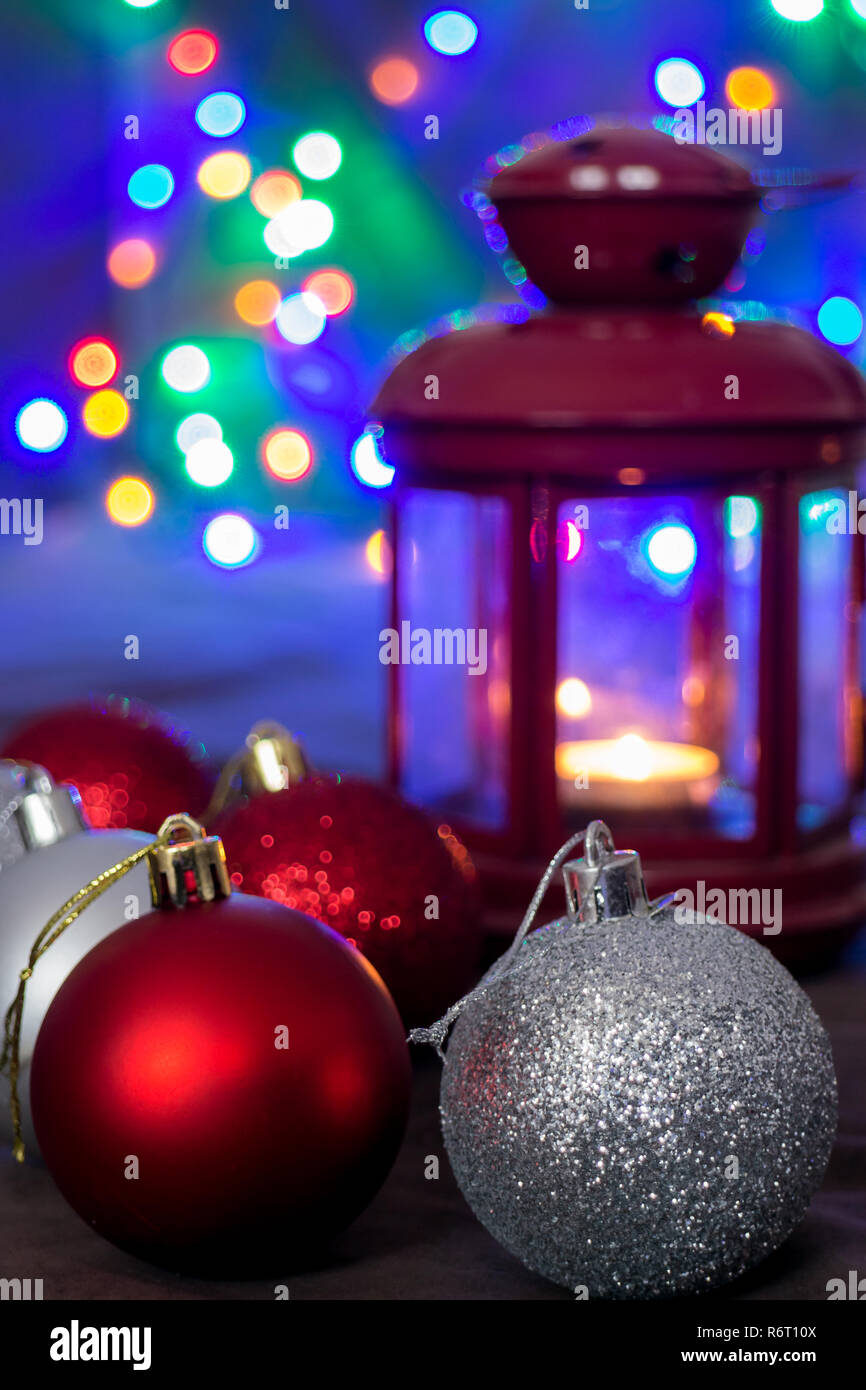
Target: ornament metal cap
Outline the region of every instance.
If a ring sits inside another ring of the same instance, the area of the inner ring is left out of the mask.
[[[587,828],[583,857],[566,863],[562,869],[569,917],[584,924],[625,917],[648,917],[651,911],[639,855],[634,850],[616,851],[610,828],[602,821],[594,820]]]
[[[245,741],[248,751],[241,756],[240,779],[242,792],[251,797],[267,792],[277,792],[306,779],[310,774],[311,768],[303,748],[284,726],[274,721],[261,721],[254,726]]]
[[[188,814],[182,813],[167,818],[160,828],[157,841],[148,852],[147,859],[150,877],[153,907],[185,907],[193,893],[199,901],[209,902],[231,896],[231,887],[222,840],[216,835],[208,836],[203,827]]]
[[[20,798],[12,810],[11,815],[25,851],[30,852],[50,846],[72,835],[84,832],[88,828],[77,789],[70,784],[56,785],[47,770],[39,765],[4,760],[18,786]]]

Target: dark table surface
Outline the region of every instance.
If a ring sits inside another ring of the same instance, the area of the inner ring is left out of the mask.
[[[562,1300],[572,1296],[532,1274],[496,1244],[471,1215],[452,1178],[439,1133],[437,1103],[439,1064],[431,1053],[416,1058],[412,1113],[407,1138],[390,1178],[369,1208],[323,1257],[319,1267],[285,1275],[292,1300]],[[863,939],[843,961],[821,976],[802,981],[832,1037],[840,1091],[840,1130],[825,1180],[802,1224],[782,1249],[741,1280],[706,1298],[750,1300],[826,1300],[828,1279],[847,1278],[851,1269],[866,1274],[866,944]],[[274,1281],[214,1282],[166,1274],[120,1252],[97,1236],[66,1206],[44,1167],[14,1164],[8,1149],[0,1151],[0,1277],[43,1278],[44,1299],[251,1300],[274,1299]],[[425,1178],[430,1154],[440,1157],[440,1178]]]

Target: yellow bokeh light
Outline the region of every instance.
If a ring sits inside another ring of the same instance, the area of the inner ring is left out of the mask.
[[[204,161],[198,170],[197,179],[199,185],[206,194],[217,199],[228,199],[236,197],[247,188],[251,177],[251,167],[249,161],[244,155],[234,151],[225,151],[213,155]]]
[[[269,170],[260,175],[254,182],[250,191],[250,198],[257,211],[269,218],[275,217],[293,202],[300,200],[302,193],[301,186],[297,178],[286,170]]]
[[[710,311],[705,314],[701,320],[702,326],[711,335],[727,337],[732,337],[735,333],[735,323],[731,317],[719,311]]]
[[[312,464],[312,451],[309,441],[301,432],[289,429],[277,429],[266,438],[263,451],[266,466],[272,475],[282,481],[296,481],[306,475]]]
[[[759,69],[751,67],[741,67],[729,72],[725,86],[726,94],[732,105],[744,110],[761,110],[771,105],[775,99],[775,91],[772,81],[766,73]]]
[[[392,555],[391,548],[384,530],[380,529],[373,533],[366,542],[365,553],[367,561],[373,571],[380,575],[385,576],[391,574],[392,564]]]
[[[110,518],[118,524],[129,527],[140,525],[150,517],[154,508],[154,496],[152,490],[142,479],[134,477],[123,477],[113,484],[106,497],[106,507]]]
[[[560,713],[570,718],[581,718],[590,713],[592,706],[591,692],[585,682],[575,677],[564,679],[556,689],[556,706]]]
[[[93,393],[85,403],[82,414],[84,426],[92,434],[99,437],[111,437],[117,435],[125,428],[129,418],[129,406],[124,397],[116,390],[106,389]]]
[[[238,290],[234,302],[237,314],[244,322],[256,326],[261,326],[273,321],[282,299],[279,289],[269,281],[256,280],[247,283]]]

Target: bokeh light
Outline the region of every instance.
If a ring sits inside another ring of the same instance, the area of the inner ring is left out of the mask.
[[[380,529],[371,534],[365,545],[365,555],[367,562],[375,574],[385,577],[391,573],[393,558],[390,544],[384,530]]]
[[[725,509],[725,524],[728,535],[735,539],[742,539],[754,533],[760,523],[760,510],[756,499],[749,496],[737,496],[726,498]]]
[[[378,489],[388,487],[393,481],[395,469],[381,458],[378,448],[378,439],[382,433],[381,428],[365,431],[353,444],[350,457],[351,467],[357,478],[366,486]]]
[[[212,66],[217,56],[218,48],[216,38],[210,32],[199,30],[189,30],[179,35],[170,43],[168,51],[168,61],[177,72],[184,75],[197,75],[204,72]]]
[[[559,683],[556,690],[555,699],[556,706],[560,713],[570,718],[576,719],[583,718],[591,712],[592,706],[591,692],[584,681],[576,677],[569,677]]]
[[[353,282],[347,274],[339,270],[323,269],[310,275],[303,285],[303,290],[315,294],[321,301],[328,316],[338,316],[347,310],[353,302],[355,291]]]
[[[196,123],[203,132],[217,138],[225,138],[237,132],[244,123],[246,116],[246,109],[243,101],[236,93],[221,91],[210,94],[199,102],[195,112]]]
[[[116,436],[124,430],[129,420],[129,406],[127,400],[117,390],[105,389],[96,392],[88,398],[83,407],[82,418],[85,428],[95,436],[105,438]]]
[[[174,180],[170,170],[166,166],[159,164],[149,164],[140,167],[131,175],[127,185],[129,197],[136,205],[149,210],[159,208],[169,201],[174,191]]]
[[[814,19],[822,12],[824,7],[823,0],[771,0],[772,7],[783,18],[796,22],[805,22]]]
[[[305,345],[315,341],[320,337],[326,325],[327,317],[324,305],[317,295],[305,291],[286,297],[280,305],[275,318],[275,325],[278,331],[286,341],[298,345]]]
[[[478,37],[478,29],[476,23],[465,13],[453,10],[447,10],[438,12],[428,18],[424,25],[425,38],[432,49],[440,53],[449,56],[457,56],[465,53],[473,47]]]
[[[181,451],[185,453],[197,443],[204,440],[222,440],[223,436],[222,427],[217,419],[208,413],[196,412],[184,418],[179,425],[175,436],[176,442]]]
[[[817,318],[819,330],[826,340],[838,346],[847,346],[852,344],[861,336],[863,329],[863,315],[858,306],[851,300],[842,296],[834,296],[827,299],[820,307]]]
[[[98,338],[89,338],[80,341],[72,349],[69,355],[69,370],[74,380],[79,384],[86,387],[102,387],[112,380],[118,369],[118,359],[115,351],[106,340]]]
[[[708,335],[719,337],[733,337],[737,328],[733,319],[728,315],[720,311],[709,311],[703,315],[701,322],[702,327]]]
[[[159,2],[157,0],[125,0],[126,3],[132,7],[137,8],[148,8]]]
[[[209,381],[211,372],[209,359],[202,349],[192,344],[181,344],[169,351],[161,363],[161,373],[168,386],[177,391],[187,393],[199,391],[205,387]]]
[[[705,93],[705,82],[702,74],[695,64],[684,58],[672,57],[661,61],[656,67],[654,79],[656,90],[661,99],[671,106],[678,109],[693,106]]]
[[[332,177],[338,170],[342,161],[342,149],[335,137],[325,132],[311,132],[300,138],[293,148],[292,157],[300,173],[306,177],[316,180],[323,180]]]
[[[217,419],[201,410],[197,410],[192,416],[185,416],[175,432],[175,442],[182,454],[193,448],[193,443],[199,443],[200,439],[222,439],[222,426]]]
[[[776,95],[774,86],[768,75],[761,70],[753,67],[741,67],[731,71],[726,79],[725,91],[730,103],[738,108],[746,110],[760,110],[770,106],[775,100]]]
[[[60,447],[66,437],[68,428],[66,415],[57,403],[47,398],[36,398],[29,402],[19,410],[15,423],[16,433],[21,444],[26,448],[35,452],[52,452]]]
[[[857,17],[866,20],[866,0],[850,0],[851,8]]]
[[[670,524],[657,527],[646,537],[646,554],[650,564],[657,573],[667,578],[683,578],[693,570],[697,557],[697,547],[694,535],[689,528],[681,524]]]
[[[156,262],[156,256],[151,246],[144,239],[132,238],[118,243],[109,254],[107,265],[109,275],[116,283],[125,288],[136,288],[146,283],[154,273]]]
[[[235,151],[228,151],[215,154],[207,158],[199,168],[197,176],[198,184],[207,195],[217,199],[228,199],[236,197],[247,188],[251,177],[251,166],[245,155]]]
[[[265,243],[274,255],[292,258],[323,245],[330,237],[334,228],[334,217],[328,205],[316,199],[303,199],[291,204],[267,223],[264,232]]]
[[[282,481],[297,481],[308,473],[312,465],[312,450],[309,440],[299,431],[286,428],[278,428],[270,433],[265,439],[263,445],[263,458],[268,471],[275,477]]]
[[[250,563],[257,553],[259,544],[257,533],[251,524],[241,515],[228,513],[217,516],[208,523],[203,534],[202,543],[205,554],[212,563],[221,568],[234,569],[242,567]]]
[[[212,438],[201,438],[186,451],[185,462],[186,471],[192,481],[201,486],[210,488],[222,485],[231,476],[234,466],[233,453],[223,441]]]
[[[255,180],[250,191],[250,197],[254,207],[264,216],[271,218],[276,216],[292,203],[299,200],[302,195],[301,185],[295,176],[287,171],[274,169],[266,171]]]
[[[415,92],[419,83],[419,74],[417,68],[407,59],[397,56],[390,56],[377,63],[370,75],[370,86],[375,96],[384,103],[390,105],[400,105],[409,100]]]
[[[141,525],[151,516],[154,508],[154,495],[147,483],[138,477],[128,476],[118,479],[110,488],[105,498],[106,508],[111,519],[119,525],[130,527]]]
[[[263,280],[255,280],[247,283],[238,290],[235,296],[234,303],[237,314],[245,322],[254,326],[261,326],[273,321],[279,308],[282,296],[278,287],[271,282]]]

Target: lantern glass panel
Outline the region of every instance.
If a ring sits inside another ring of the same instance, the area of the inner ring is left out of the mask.
[[[488,830],[502,829],[508,813],[507,789],[510,712],[509,578],[511,547],[511,513],[503,498],[415,488],[405,495],[398,532],[397,585],[400,642],[399,709],[401,788],[408,798],[436,812]]]
[[[859,740],[856,729],[857,693],[855,677],[857,659],[851,592],[852,543],[848,532],[847,490],[835,489],[807,494],[799,500],[799,694],[798,827],[804,831],[815,830],[845,809],[859,764]]]
[[[556,767],[559,802],[566,822],[577,829],[593,816],[617,813],[618,825],[744,841],[755,833],[758,759],[758,686],[762,507],[752,497],[643,495],[564,502],[559,511],[557,536],[558,640]]]

